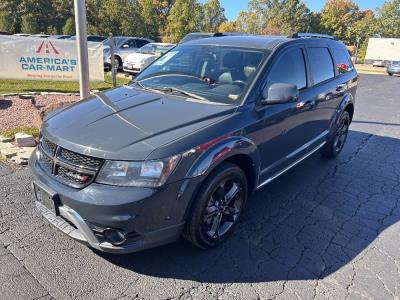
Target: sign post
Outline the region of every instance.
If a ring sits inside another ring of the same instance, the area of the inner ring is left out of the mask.
[[[86,9],[85,0],[74,0],[75,19],[76,29],[77,44],[78,56],[79,76],[80,92],[80,98],[82,99],[87,97],[90,95],[89,76],[88,48],[87,42],[86,17]]]

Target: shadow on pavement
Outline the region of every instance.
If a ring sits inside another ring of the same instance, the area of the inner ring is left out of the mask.
[[[129,255],[121,255],[99,254],[104,258],[116,265],[149,276],[221,283],[240,282],[259,282],[283,280],[304,280],[322,278],[336,271],[348,263],[370,245],[383,230],[400,220],[400,211],[396,206],[396,200],[400,197],[399,170],[400,161],[396,154],[400,152],[399,140],[393,138],[378,136],[352,131],[343,153],[335,160],[323,160],[316,154],[263,189],[257,192],[251,197],[245,212],[232,237],[220,247],[207,251],[200,250],[182,240],[169,245]]]

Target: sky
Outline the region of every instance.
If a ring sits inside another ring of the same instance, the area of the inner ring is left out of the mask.
[[[225,12],[226,16],[229,20],[234,20],[240,10],[247,10],[248,0],[220,0],[221,5],[225,8]],[[369,9],[373,10],[378,7],[381,6],[384,0],[354,0],[359,6],[361,10]],[[320,11],[326,1],[321,0],[303,0],[312,11]],[[200,0],[203,4],[207,0]]]

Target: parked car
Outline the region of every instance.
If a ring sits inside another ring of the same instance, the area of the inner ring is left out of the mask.
[[[51,39],[69,39],[72,37],[69,35],[52,35],[48,37]]]
[[[150,39],[139,37],[125,37],[122,36],[114,38],[115,46],[114,50],[115,62],[115,68],[118,70],[122,68],[124,60],[129,54],[134,53],[139,49],[145,45],[154,41]],[[103,49],[104,67],[106,69],[111,69],[111,53],[109,44],[110,44],[108,39],[103,43],[104,47]]]
[[[296,34],[296,38],[255,36],[235,36],[201,39],[178,45],[141,72],[131,84],[97,94],[66,108],[50,113],[44,120],[37,149],[30,160],[37,207],[48,221],[69,236],[98,250],[116,253],[133,252],[175,241],[182,235],[192,243],[202,248],[218,246],[229,237],[240,217],[250,194],[268,184],[315,152],[320,151],[323,157],[335,158],[344,147],[354,112],[358,76],[344,44],[329,37]]]
[[[123,69],[124,71],[132,74],[136,74],[140,72],[146,67],[175,46],[175,44],[165,43],[150,43],[137,50],[137,52],[128,55],[125,59],[123,65]]]
[[[30,34],[23,33],[20,33],[16,34],[13,35],[23,37],[28,37],[32,35]]]
[[[180,42],[180,43],[184,43],[195,40],[200,39],[213,37],[232,36],[240,36],[249,35],[248,33],[234,32],[218,32],[214,33],[200,32],[193,32],[195,33],[190,33],[185,36]]]
[[[393,74],[400,75],[400,60],[396,60],[398,61],[392,61],[387,67],[387,72],[389,76],[392,76]]]
[[[39,38],[46,38],[50,37],[50,35],[44,34],[36,34],[32,35],[32,37]]]
[[[106,37],[98,35],[88,35],[87,37],[87,41],[92,42],[102,42],[107,39]],[[76,36],[72,36],[69,38],[68,39],[72,40],[76,40]]]
[[[384,67],[385,65],[384,66],[384,61],[382,60],[377,60],[373,62],[373,67]]]

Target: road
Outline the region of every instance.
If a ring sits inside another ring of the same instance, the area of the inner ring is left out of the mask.
[[[43,220],[35,210],[30,185],[31,178],[28,169],[11,172],[0,171],[0,294],[2,299],[221,299],[368,299],[400,299],[400,204],[400,99],[399,94],[400,78],[377,75],[362,75],[357,97],[357,108],[348,141],[342,154],[335,160],[323,160],[316,154],[252,196],[240,223],[231,239],[217,249],[202,251],[183,241],[139,253],[120,256],[97,253],[61,234]]]

